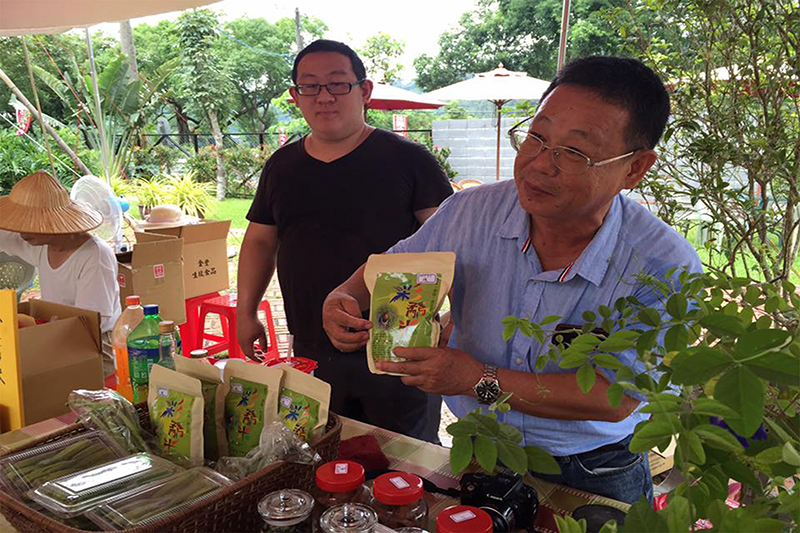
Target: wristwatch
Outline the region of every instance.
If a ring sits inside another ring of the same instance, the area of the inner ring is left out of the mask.
[[[497,377],[498,373],[498,367],[484,364],[482,378],[474,385],[473,389],[479,403],[488,405],[494,403],[499,397],[501,393],[499,382]]]

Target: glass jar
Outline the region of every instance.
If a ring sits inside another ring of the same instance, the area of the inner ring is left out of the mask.
[[[323,464],[316,472],[316,487],[313,494],[316,502],[313,514],[314,525],[316,530],[322,515],[328,508],[346,503],[355,503],[370,504],[370,498],[369,489],[364,486],[365,474],[363,466],[353,461],[339,460]]]
[[[352,503],[348,503],[332,507],[325,511],[320,520],[320,526],[323,533],[372,533],[374,528],[378,521],[376,513],[372,508],[364,504]]]
[[[373,483],[373,494],[372,505],[376,512],[380,523],[388,527],[396,529],[403,527],[424,527],[427,521],[428,507],[425,501],[422,480],[414,474],[403,472],[390,472],[377,477]]]
[[[421,528],[415,527],[406,527],[395,530],[396,533],[429,533],[428,531]]]
[[[481,509],[475,507],[462,505],[455,505],[445,509],[437,516],[436,521],[437,533],[493,533],[493,524],[491,516]]]
[[[284,489],[270,493],[259,502],[258,510],[264,523],[261,533],[308,533],[311,529],[311,516],[314,505],[314,498],[306,492],[295,489]]]

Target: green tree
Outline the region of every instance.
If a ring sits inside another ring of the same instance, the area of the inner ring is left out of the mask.
[[[181,46],[181,66],[179,70],[179,85],[181,92],[189,98],[192,106],[207,117],[214,137],[217,166],[217,187],[216,196],[218,200],[224,200],[226,192],[226,178],[222,154],[223,138],[220,123],[224,121],[230,110],[230,101],[235,89],[233,83],[224,67],[224,62],[214,44],[217,38],[216,29],[219,24],[216,13],[207,9],[188,11],[179,17],[177,23],[180,32]]]
[[[398,81],[400,72],[403,68],[399,61],[404,51],[405,46],[404,42],[394,39],[386,32],[380,32],[367,39],[365,45],[357,51],[364,62],[368,78],[378,82],[389,84]]]

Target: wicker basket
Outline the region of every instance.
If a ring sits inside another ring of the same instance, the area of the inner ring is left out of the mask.
[[[258,515],[257,506],[261,498],[270,492],[284,488],[298,488],[309,491],[314,483],[314,466],[289,463],[277,463],[225,488],[214,496],[161,521],[136,528],[123,530],[127,533],[218,532],[234,533],[259,531],[263,523]],[[0,488],[0,511],[12,526],[22,533],[80,533],[86,530],[76,529],[54,520],[20,502]],[[342,426],[338,415],[330,412],[325,434],[314,441],[312,446],[325,462],[334,460],[338,454]],[[88,429],[84,425],[76,424],[34,442],[19,451],[80,434]],[[145,407],[141,405],[137,407],[143,427],[149,428],[149,420]]]

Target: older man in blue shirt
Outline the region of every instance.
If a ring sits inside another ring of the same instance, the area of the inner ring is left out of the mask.
[[[702,270],[696,252],[681,236],[620,191],[635,188],[658,157],[654,150],[669,116],[669,99],[661,81],[651,70],[636,60],[610,57],[587,57],[571,62],[553,79],[535,115],[511,129],[511,142],[517,152],[514,170],[515,180],[467,190],[450,197],[416,234],[398,243],[389,252],[455,251],[458,258],[451,296],[453,332],[447,347],[395,349],[407,362],[378,364],[381,370],[405,374],[404,384],[442,395],[457,417],[510,391],[512,411],[498,415],[523,433],[526,445],[538,445],[557,457],[563,472],[550,480],[631,503],[653,492],[646,456],[627,450],[634,427],[648,416],[639,412],[640,398],[627,394],[617,408],[610,406],[606,394],[615,376],[599,371],[597,383],[587,395],[578,388],[574,373],[549,362],[540,372],[535,369],[537,358],[545,356],[548,348],[518,332],[508,343],[503,340],[501,320],[508,315],[530,317],[535,323],[553,314],[565,324],[582,324],[582,313],[613,304],[619,297],[632,296],[656,309],[662,305],[652,288],[636,282],[642,273],[664,280],[672,267]],[[345,352],[365,344],[371,324],[360,317],[369,304],[362,268],[328,296],[323,308],[324,327],[336,347]],[[633,351],[617,353],[619,360],[636,371],[643,370]]]

